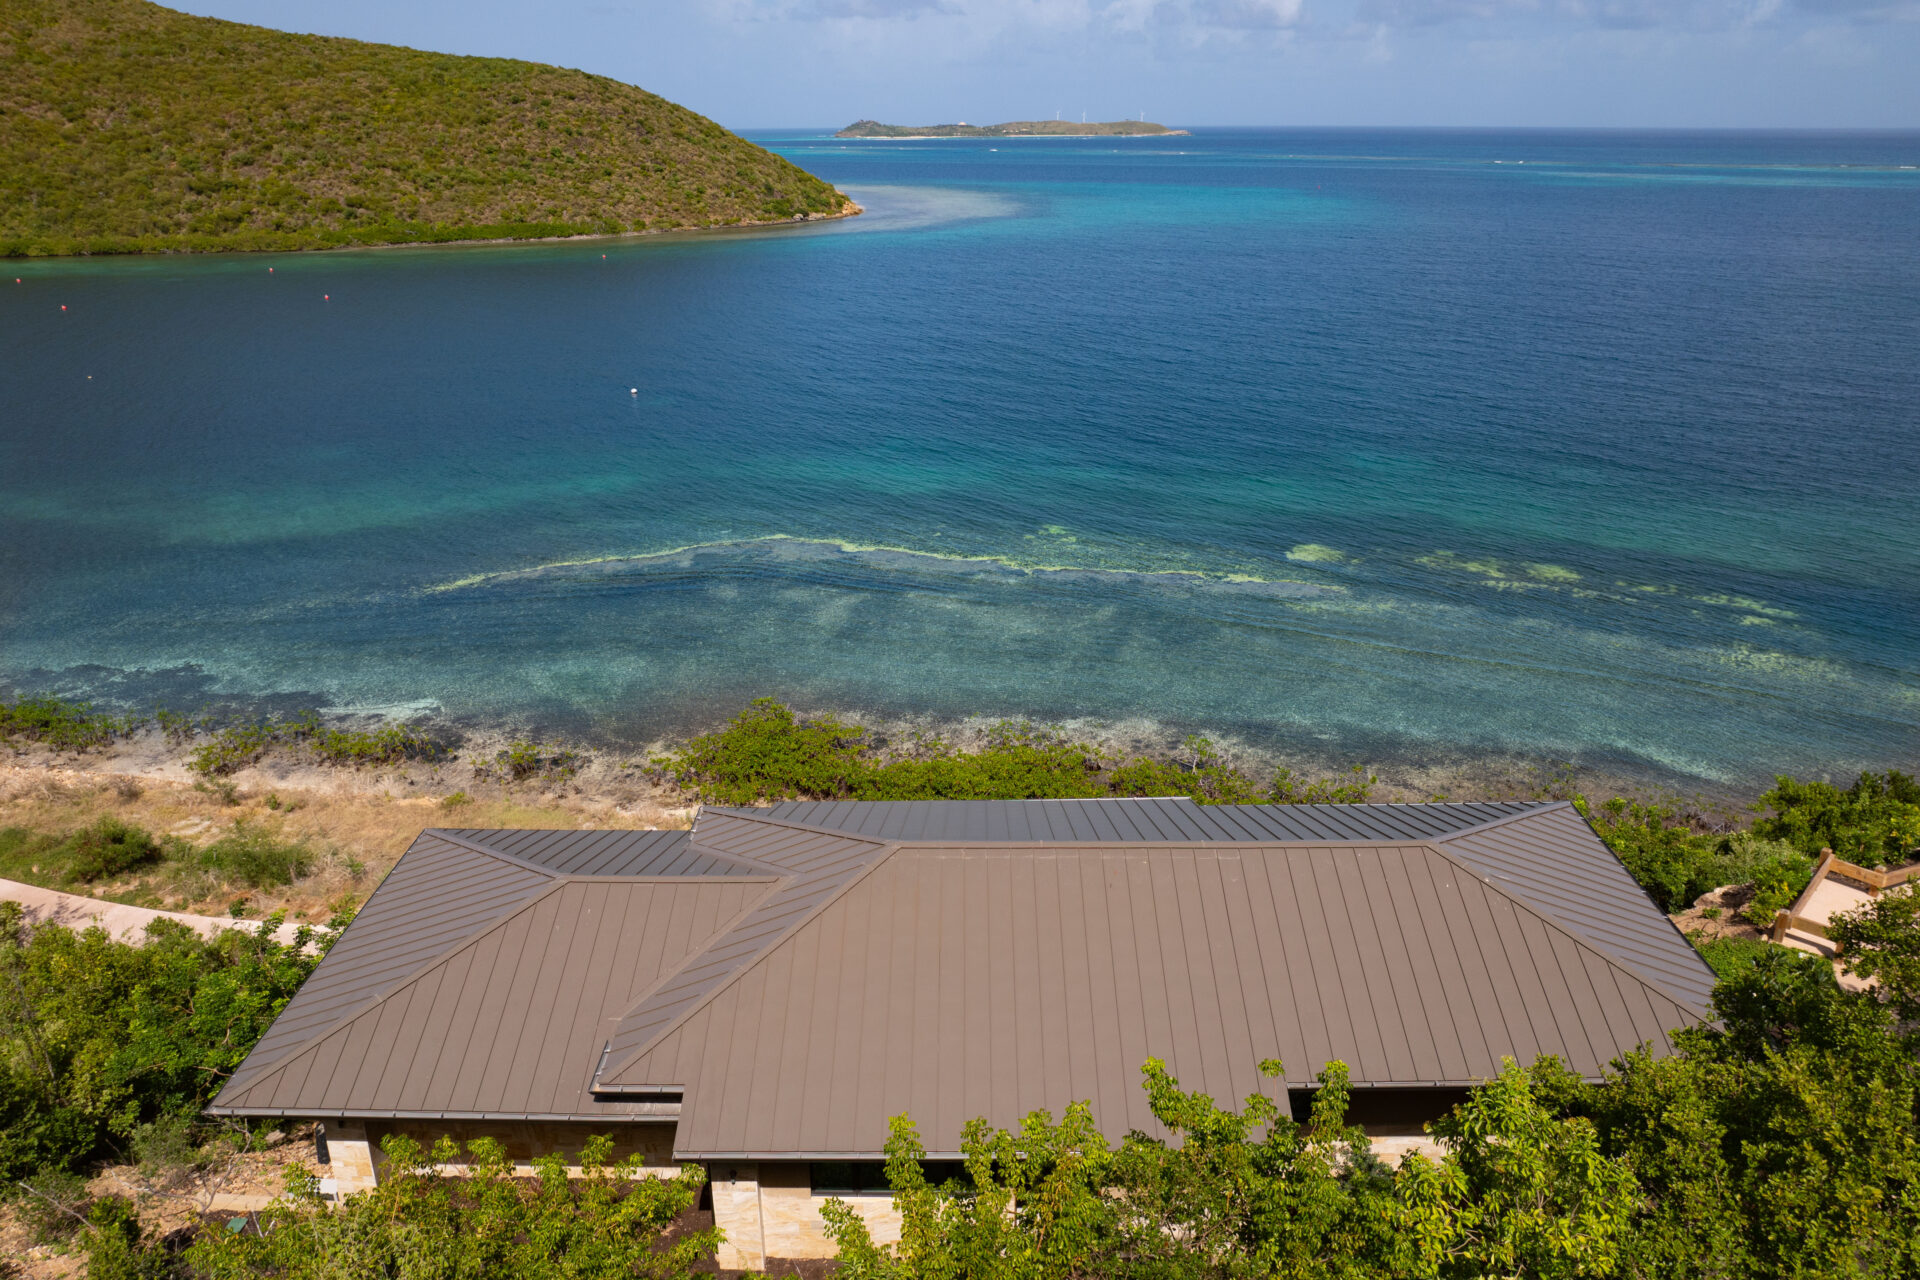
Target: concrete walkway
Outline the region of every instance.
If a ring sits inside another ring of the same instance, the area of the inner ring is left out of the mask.
[[[256,931],[260,922],[226,917],[212,917],[135,907],[0,879],[0,900],[16,900],[24,906],[26,919],[33,923],[52,922],[79,930],[97,925],[119,940],[138,942],[144,938],[147,924],[158,917],[176,921],[207,937],[234,928]],[[292,944],[298,926],[288,922],[275,931],[275,939],[285,944]]]

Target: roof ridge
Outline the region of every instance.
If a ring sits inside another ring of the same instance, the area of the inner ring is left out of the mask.
[[[549,866],[509,853],[456,833],[457,830],[476,830],[464,829],[423,828],[421,835],[430,835],[456,845],[469,851],[491,857],[554,879],[564,878],[565,874]]]
[[[401,866],[407,856],[419,848],[421,839],[430,837],[452,845],[457,849],[493,858],[511,865],[517,870],[540,875],[547,879],[550,883],[522,901],[531,901],[551,892],[555,885],[561,882],[562,877],[551,869],[527,863],[460,838],[450,836],[438,829],[428,828],[421,831],[386,876],[390,877]],[[228,1086],[248,1077],[248,1068],[254,1054],[250,1052],[228,1080]],[[421,967],[411,971],[415,973],[423,972],[424,968],[438,962],[440,957],[459,947],[460,943],[457,939],[444,951],[434,953],[422,962]],[[341,1016],[349,1018],[381,1001],[383,996],[377,994],[366,997],[364,1001],[353,1006],[353,1011]],[[336,943],[347,938],[354,926],[365,913],[365,903],[361,910],[355,921],[350,922]],[[270,1059],[259,1065],[258,1070],[265,1071],[272,1069],[274,1063],[288,1060],[283,1056]],[[501,907],[501,913],[506,914],[518,909],[516,905]],[[399,980],[394,989],[410,980],[404,977]],[[328,1033],[339,1024],[336,1022],[328,1025]],[[282,1011],[284,1013],[292,1007],[292,999]],[[290,1047],[296,1055],[301,1049]],[[490,916],[489,921],[500,918],[500,916]],[[386,884],[386,877],[382,877],[382,885]],[[380,886],[376,886],[374,892],[378,894]],[[370,894],[369,903],[373,900]],[[294,998],[299,997],[297,991]]]
[[[1551,913],[1497,882],[1446,848],[1437,840],[1422,842],[1445,861],[1472,876],[1492,892],[1523,909],[1547,927],[1565,936],[1577,947],[1596,956],[1613,969],[1625,973],[1636,981],[1654,991],[1683,1010],[1691,1012],[1696,1008],[1691,999],[1677,995],[1662,983],[1646,976],[1637,969],[1577,933]]]
[[[1444,842],[1482,833],[1490,829],[1536,816],[1542,813],[1563,808],[1574,808],[1571,801],[1546,801],[1530,804],[1527,808],[1470,826],[1429,837],[1433,842]],[[1487,802],[1492,803],[1516,803],[1512,802]]]
[[[708,813],[849,839],[896,843],[901,845],[1008,844],[1094,845],[1128,847],[1158,844],[1176,847],[1203,844],[1249,843],[1234,833],[1214,811],[1256,810],[1282,814],[1293,810],[1382,811],[1425,811],[1488,806],[1523,806],[1514,812],[1439,834],[1369,835],[1343,840],[1307,839],[1263,841],[1288,844],[1325,843],[1371,844],[1386,840],[1419,842],[1470,833],[1568,803],[1550,800],[1344,802],[1300,804],[1258,803],[1232,804],[1202,804],[1189,795],[1154,797],[1121,796],[974,800],[887,801],[833,800],[786,800],[776,804],[824,805],[1003,805],[1077,803],[1090,805],[1181,804],[1213,834],[1174,840],[1063,840],[1046,835],[1004,840],[987,840],[948,836],[885,836],[778,815],[752,806],[703,806],[695,820],[696,844],[699,816]]]
[[[693,830],[696,842],[699,819],[710,811],[719,817],[751,821],[880,846],[902,843],[898,840],[872,836],[850,831],[843,828],[824,826],[771,816],[757,809],[722,806],[703,806],[695,817]],[[890,803],[886,802],[797,802],[802,803]],[[740,860],[742,855],[724,855]]]
[[[578,883],[592,883],[593,877],[557,877],[556,882],[439,953],[381,995],[312,1035],[295,1053],[267,1067],[263,1074],[248,1082],[241,1092],[249,1093],[282,1074],[304,1056],[318,1051],[331,1037],[364,1018],[375,1014],[393,999],[417,985],[431,973],[512,924],[517,918],[539,907],[547,899]],[[661,886],[686,883],[692,878],[664,877],[654,878],[624,877],[623,884]],[[707,940],[725,935],[755,904],[750,903],[716,927]],[[217,1115],[234,1109],[234,1105],[221,1105],[217,1099],[206,1110]],[[753,883],[745,878],[727,877],[722,881],[731,884]],[[704,948],[690,953],[698,956]]]
[[[1492,828],[1518,820],[1539,818],[1548,813],[1573,811],[1583,828],[1590,834],[1611,860],[1618,864],[1620,860],[1593,829],[1591,821],[1571,802],[1564,801],[1524,811],[1499,821],[1453,833],[1438,839],[1449,841],[1482,835]],[[1699,957],[1704,967],[1706,963],[1680,926],[1665,912],[1659,909],[1651,894],[1625,871],[1624,864],[1620,864],[1627,880],[1666,925],[1672,937],[1676,938],[1691,956]],[[1597,949],[1607,951],[1605,947],[1596,942],[1591,944]],[[1664,986],[1656,984],[1656,988],[1671,995]]]
[[[732,986],[788,944],[824,912],[899,851],[899,843],[881,843],[881,853],[853,871],[801,917],[703,993],[614,1065],[603,1064],[593,1075],[593,1092],[620,1092],[623,1086],[600,1088],[598,1081],[616,1079]],[[794,875],[740,914],[724,932],[715,934],[709,946],[691,956],[642,994],[621,1018],[623,1022],[667,984],[736,929],[754,911],[772,902],[799,877]]]
[[[385,1005],[391,998],[419,981],[424,975],[493,933],[519,915],[564,889],[570,881],[556,875],[550,884],[432,956],[384,991],[339,1017],[319,1031],[308,1036],[295,1052],[262,1066],[261,1074],[247,1081],[239,1090],[243,1094],[250,1092],[320,1046],[343,1028]],[[223,1106],[219,1100],[241,1080],[241,1071],[236,1071],[206,1110],[216,1115],[232,1108],[230,1104]]]

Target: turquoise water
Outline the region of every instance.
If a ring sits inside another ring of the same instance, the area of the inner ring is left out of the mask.
[[[1508,751],[1744,783],[1778,769],[1837,774],[1920,759],[1920,537],[1912,514],[1920,434],[1920,136],[1220,131],[1180,139],[849,142],[793,133],[760,139],[857,196],[870,212],[835,226],[678,239],[245,257],[13,263],[0,304],[0,683],[126,702],[390,709],[636,741],[709,723],[762,692],[814,707],[943,718],[987,714],[1200,729],[1339,759],[1432,759]]]

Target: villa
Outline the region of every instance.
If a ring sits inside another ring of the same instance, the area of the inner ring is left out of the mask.
[[[995,802],[792,802],[759,809],[704,808],[691,831],[424,830],[220,1094],[213,1114],[319,1120],[341,1194],[373,1184],[384,1134],[496,1136],[522,1161],[603,1133],[662,1169],[693,1160],[707,1167],[725,1269],[831,1255],[817,1207],[828,1194],[848,1199],[887,1237],[891,1208],[878,1167],[891,1116],[911,1114],[933,1159],[952,1159],[970,1117],[1012,1127],[1028,1112],[1087,1099],[1109,1139],[1157,1128],[1140,1085],[1143,1061],[1159,1056],[1183,1084],[1225,1102],[1284,1087],[1298,1109],[1329,1059],[1351,1068],[1355,1116],[1391,1153],[1502,1064],[1550,1053],[1588,1077],[1639,1045],[1669,1052],[1668,1030],[1706,1020],[1713,974],[1569,803],[1202,806],[1181,798]],[[1266,1058],[1284,1062],[1282,1081],[1259,1074]]]

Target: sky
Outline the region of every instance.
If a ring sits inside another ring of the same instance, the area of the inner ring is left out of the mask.
[[[1920,128],[1920,0],[328,0],[175,0],[188,11],[286,29],[560,64],[638,84],[736,129],[836,126],[864,117],[902,124],[1144,116],[1171,125]]]

